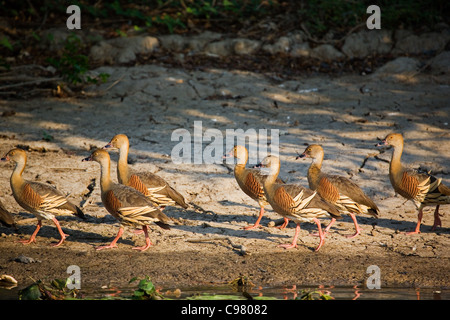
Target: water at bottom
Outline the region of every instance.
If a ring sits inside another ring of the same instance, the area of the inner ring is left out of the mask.
[[[245,292],[239,292],[228,285],[216,285],[212,286],[201,286],[181,288],[159,288],[159,291],[165,298],[179,300],[228,300],[265,299],[288,300],[301,299],[304,294],[310,294],[313,299],[319,299],[322,294],[336,300],[450,300],[450,288],[408,288],[388,287],[377,289],[371,289],[355,287],[329,287],[325,286],[307,287],[296,285],[290,286],[268,287],[260,287],[256,286]],[[81,288],[81,292],[84,299],[129,299],[133,294],[136,287],[130,286],[120,288],[116,287],[106,288]],[[15,300],[19,299],[19,290],[17,287],[12,289],[0,288],[0,300]]]

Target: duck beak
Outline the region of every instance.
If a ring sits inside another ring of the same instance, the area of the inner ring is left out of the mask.
[[[84,158],[81,160],[82,162],[87,161],[93,161],[92,156],[90,156],[85,158]]]
[[[375,147],[379,147],[388,145],[387,141],[385,139],[375,145]]]
[[[263,166],[261,162],[256,165],[252,167],[254,168],[263,168]]]
[[[269,175],[270,175],[270,168],[266,166],[260,162],[260,163],[254,166],[254,168],[258,168],[260,170],[260,174],[264,176]]]
[[[222,159],[226,159],[233,158],[234,156],[233,152],[231,151],[227,153],[222,156]]]
[[[304,151],[302,154],[298,154],[298,156],[294,159],[297,160],[302,158],[306,158],[307,156]]]
[[[105,145],[102,149],[110,149],[113,150],[118,148],[113,147],[113,146],[110,141],[109,143]]]
[[[10,160],[7,155],[6,156],[0,159],[2,161],[9,161]]]

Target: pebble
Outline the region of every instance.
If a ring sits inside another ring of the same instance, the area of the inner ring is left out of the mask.
[[[33,258],[22,255],[20,255],[14,259],[15,262],[26,263],[24,264],[34,263],[38,262],[38,263],[42,262],[40,260],[34,259]]]

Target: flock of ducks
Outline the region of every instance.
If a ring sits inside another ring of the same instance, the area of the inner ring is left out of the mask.
[[[316,222],[320,241],[315,251],[320,250],[326,236],[335,220],[348,213],[354,222],[355,233],[347,237],[356,237],[361,231],[356,219],[356,215],[364,214],[377,218],[380,212],[377,206],[363,191],[359,186],[345,177],[327,174],[321,171],[324,154],[323,148],[319,145],[309,145],[297,158],[311,158],[312,162],[307,173],[309,188],[294,184],[288,184],[279,178],[280,166],[280,159],[273,155],[267,156],[257,167],[247,168],[248,150],[243,146],[236,146],[223,158],[232,157],[237,159],[233,174],[241,190],[259,203],[260,211],[257,221],[253,225],[243,228],[247,230],[258,227],[267,205],[284,218],[284,222],[279,228],[285,228],[289,220],[296,222],[296,230],[292,243],[280,245],[286,249],[296,247],[301,222]],[[171,219],[162,212],[166,206],[177,206],[188,208],[184,197],[159,176],[146,172],[134,172],[128,165],[129,140],[124,134],[118,134],[102,149],[96,149],[84,161],[94,161],[99,163],[101,172],[100,177],[101,199],[105,208],[120,224],[118,234],[110,244],[95,248],[98,250],[117,247],[117,242],[122,235],[125,226],[142,229],[145,237],[145,246],[132,248],[144,252],[152,245],[148,233],[149,224],[154,223],[164,229],[170,229]],[[34,242],[43,220],[52,220],[56,226],[61,238],[54,246],[60,246],[67,237],[55,216],[72,214],[82,219],[86,218],[81,209],[69,201],[62,192],[48,184],[26,180],[22,177],[27,161],[26,151],[14,147],[1,160],[14,162],[15,166],[10,179],[12,194],[19,205],[36,216],[38,220],[37,227],[29,239],[19,241],[25,244]],[[389,169],[389,179],[396,193],[413,202],[418,210],[418,220],[416,228],[412,233],[419,233],[424,206],[436,206],[432,230],[441,225],[439,205],[450,204],[450,188],[441,183],[441,179],[426,173],[407,169],[400,164],[404,143],[402,134],[392,133],[375,146],[388,145],[394,147]],[[119,150],[117,170],[118,183],[111,181],[109,150]],[[0,202],[0,222],[7,226],[14,226],[14,218]],[[319,218],[331,218],[331,221],[323,231]]]

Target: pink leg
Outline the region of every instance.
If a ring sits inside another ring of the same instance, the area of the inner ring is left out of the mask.
[[[144,251],[148,249],[152,244],[149,238],[148,233],[148,228],[147,226],[143,226],[143,228],[142,228],[145,235],[145,239],[146,245],[141,247],[135,247],[131,249],[133,249],[141,251]]]
[[[262,219],[264,212],[264,207],[261,207],[260,210],[259,216],[257,220],[253,226],[251,226],[243,227],[244,230],[249,230],[257,227],[261,224],[259,224],[261,219]]]
[[[336,220],[335,218],[332,218],[330,222],[326,228],[325,227],[324,232],[326,235],[329,231],[332,225]]]
[[[330,222],[326,228],[325,227],[324,231],[325,236],[329,231],[331,227],[336,220],[335,218],[332,218]],[[311,235],[315,236],[319,236],[319,234],[318,233],[314,233]]]
[[[288,224],[289,223],[289,219],[285,218],[284,217],[284,221],[283,224],[275,228],[281,229],[280,230],[285,228]]]
[[[113,248],[117,247],[116,243],[121,236],[122,236],[123,232],[123,227],[120,227],[118,233],[116,237],[111,243],[110,245],[102,246],[97,247],[96,250],[100,250]]]
[[[318,247],[314,250],[317,251],[320,249],[324,242],[325,236],[323,232],[322,233],[321,225],[320,221],[316,218],[314,218],[313,221],[316,222],[318,229],[320,240]]]
[[[350,214],[350,215],[354,223],[356,231],[353,235],[348,235],[345,237],[349,238],[353,238],[360,234],[361,231],[358,224],[356,219],[355,214],[351,213]]]
[[[415,230],[410,232],[409,232],[404,233],[409,235],[412,234],[416,234],[420,233],[420,227],[423,215],[422,208],[420,208],[418,214],[418,220]]]
[[[415,234],[420,233],[420,224],[422,223],[422,219],[423,215],[422,208],[419,209],[419,214],[417,216],[417,222],[416,229],[414,231],[406,232],[404,233],[407,234]]]
[[[29,240],[19,240],[18,242],[28,245],[27,244],[33,243],[31,242],[36,242],[35,238],[42,225],[42,221],[40,220],[39,219],[35,230],[31,236]]]
[[[54,246],[56,246],[54,247],[61,245],[64,241],[69,235],[65,234],[64,233],[59,223],[56,218],[52,218],[52,220],[55,224],[61,237],[61,239],[58,243],[54,244],[51,245]]]
[[[438,226],[442,226],[441,219],[440,221],[439,209],[439,205],[437,205],[434,213],[434,223],[431,230],[434,231]]]
[[[297,241],[300,230],[300,223],[297,223],[296,228],[295,234],[293,240],[291,244],[283,244],[278,246],[278,247],[282,247],[286,249],[295,248],[297,248]]]

